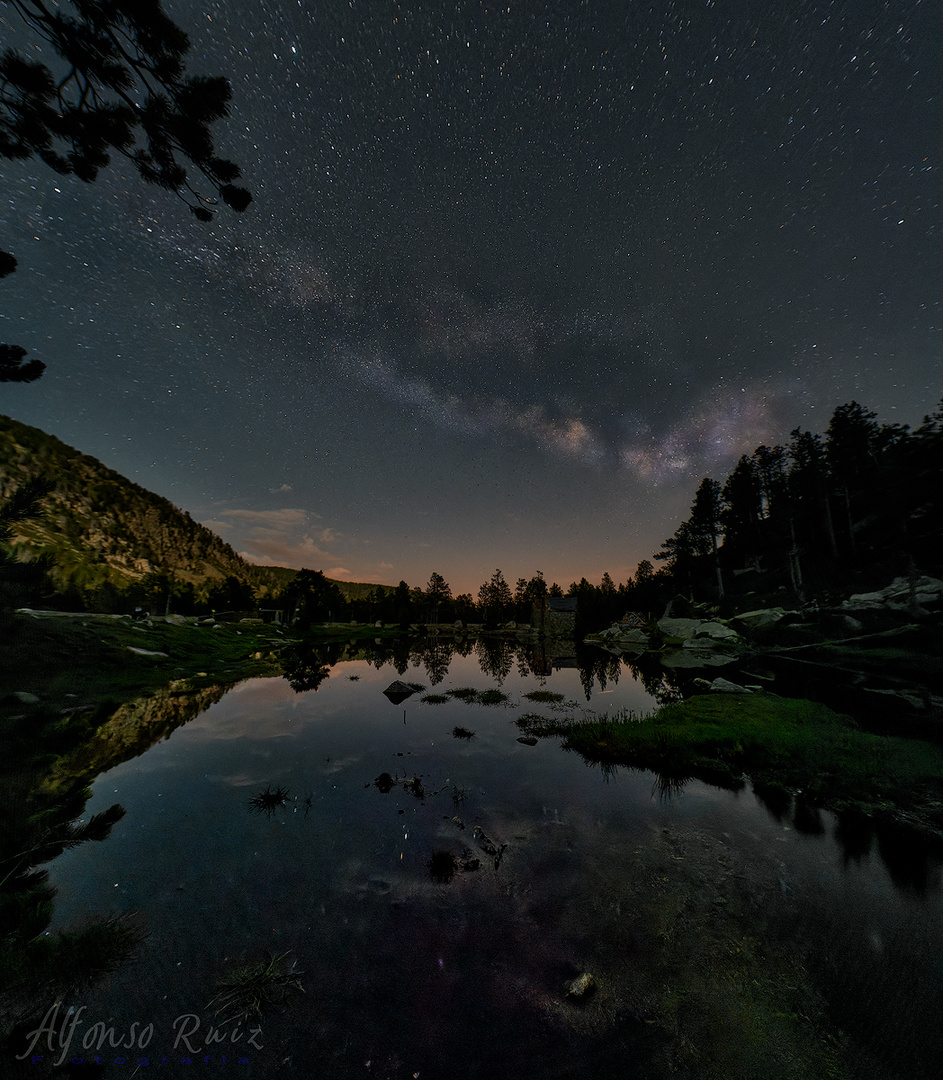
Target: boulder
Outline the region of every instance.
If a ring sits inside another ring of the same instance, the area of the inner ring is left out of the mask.
[[[766,630],[775,626],[783,620],[788,614],[786,610],[780,607],[766,609],[760,609],[740,614],[734,617],[732,621],[753,632]]]
[[[909,609],[913,600],[919,605],[934,604],[943,599],[943,581],[924,575],[913,581],[913,596],[911,592],[911,580],[907,577],[901,576],[894,579],[890,584],[881,590],[851,595],[840,606],[846,610],[877,610],[885,607],[895,610]]]
[[[21,691],[11,692],[10,697],[22,704],[35,705],[40,703],[40,699],[37,695],[27,692]]]
[[[683,647],[663,654],[659,658],[662,666],[671,669],[684,669],[717,666],[722,666],[734,662],[737,658],[732,655],[707,649]]]
[[[752,691],[745,687],[728,680],[718,677],[713,680],[710,685],[711,692],[719,693],[742,694],[752,693]]]
[[[662,618],[657,624],[658,628],[665,637],[679,639],[693,638],[698,627],[702,625],[702,620],[676,618]]]
[[[567,997],[584,998],[594,990],[596,986],[596,982],[592,974],[587,972],[582,974],[573,980],[569,985],[567,991]]]
[[[701,623],[696,629],[695,634],[696,639],[708,638],[714,641],[735,641],[740,637],[731,627],[719,622],[709,621]]]
[[[398,704],[416,692],[414,689],[408,685],[398,680],[390,684],[382,693],[394,704]]]

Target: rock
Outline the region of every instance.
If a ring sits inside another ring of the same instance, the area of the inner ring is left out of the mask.
[[[735,641],[740,637],[732,628],[719,622],[713,621],[701,623],[697,628],[695,634],[695,639],[707,638],[714,641]]]
[[[823,615],[820,621],[820,628],[826,632],[856,634],[860,633],[864,628],[862,622],[848,614],[834,612]]]
[[[927,707],[927,703],[925,699],[916,694],[902,690],[862,687],[863,692],[883,695],[904,702],[914,709],[923,709]]]
[[[23,704],[35,705],[40,703],[40,698],[32,693],[26,692],[18,691],[13,693],[9,696]]]
[[[707,649],[683,647],[664,654],[660,658],[660,662],[663,667],[671,669],[684,669],[717,666],[724,666],[735,661],[738,658],[732,655]]]
[[[527,736],[523,736],[516,738],[518,742],[525,745],[532,746],[537,745],[538,741],[537,737]]]
[[[659,631],[668,638],[683,639],[694,637],[698,627],[702,625],[701,620],[677,618],[662,618],[657,624]]]
[[[713,649],[722,647],[726,643],[709,637],[686,638],[682,643],[682,648],[687,649]]]
[[[734,617],[732,621],[751,631],[760,631],[769,629],[775,626],[785,618],[788,613],[781,607],[767,609],[760,609],[740,614]]]
[[[415,693],[415,689],[398,680],[390,684],[383,692],[393,704],[399,704],[408,697]]]
[[[719,677],[713,680],[710,685],[711,692],[723,693],[742,694],[752,693],[752,691],[740,685]]]
[[[168,654],[166,652],[149,650],[127,645],[127,650],[135,654],[145,656],[168,658]]]
[[[494,859],[494,867],[497,870],[507,846],[507,842],[498,846],[479,826],[475,826],[473,833],[474,838],[477,844],[483,851]]]
[[[587,972],[580,975],[569,984],[566,996],[571,997],[584,998],[596,988],[596,982],[592,974]]]
[[[913,581],[913,595],[911,591],[911,580],[907,577],[898,577],[882,590],[852,595],[840,605],[844,610],[874,610],[884,608],[895,610],[908,610],[913,602],[920,606],[938,603],[943,597],[943,581],[924,575]]]

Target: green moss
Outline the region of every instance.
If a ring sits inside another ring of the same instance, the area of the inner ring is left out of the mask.
[[[817,703],[762,694],[742,695],[711,694],[667,705],[648,718],[599,718],[571,724],[566,728],[564,745],[594,762],[631,765],[674,776],[696,776],[727,787],[745,773],[757,784],[803,791],[809,802],[832,809],[855,807],[906,820],[925,832],[943,837],[943,748],[921,740],[882,736],[859,731],[852,721]]]

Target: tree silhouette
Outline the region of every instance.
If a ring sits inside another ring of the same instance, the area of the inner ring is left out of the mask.
[[[70,15],[39,0],[11,0],[5,8],[18,14],[46,54],[55,53],[56,71],[9,48],[0,55],[0,156],[16,161],[38,157],[57,172],[93,182],[115,151],[129,160],[143,179],[178,195],[200,221],[211,221],[220,202],[240,212],[252,201],[248,190],[233,184],[241,175],[237,164],[217,156],[209,126],[228,115],[231,90],[225,77],[187,76],[183,62],[190,45],[186,34],[163,13],[159,0],[72,0]],[[42,376],[44,365],[36,359],[24,364],[25,349],[4,344],[0,348],[0,381],[30,382]],[[5,252],[0,257],[0,277],[14,271],[17,261]],[[200,177],[193,180],[187,162]]]
[[[506,617],[507,611],[512,602],[512,593],[500,569],[496,569],[490,580],[480,586],[478,594],[478,604],[484,612],[485,622],[489,625],[493,625]]]

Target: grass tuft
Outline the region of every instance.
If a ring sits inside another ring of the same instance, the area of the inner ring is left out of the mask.
[[[215,1007],[215,1015],[225,1022],[247,1020],[258,1016],[266,1008],[283,998],[288,990],[295,989],[304,992],[299,976],[304,973],[299,971],[295,960],[286,966],[284,962],[290,953],[286,952],[277,957],[272,957],[238,968],[218,984],[219,993],[209,1002],[207,1007]]]

